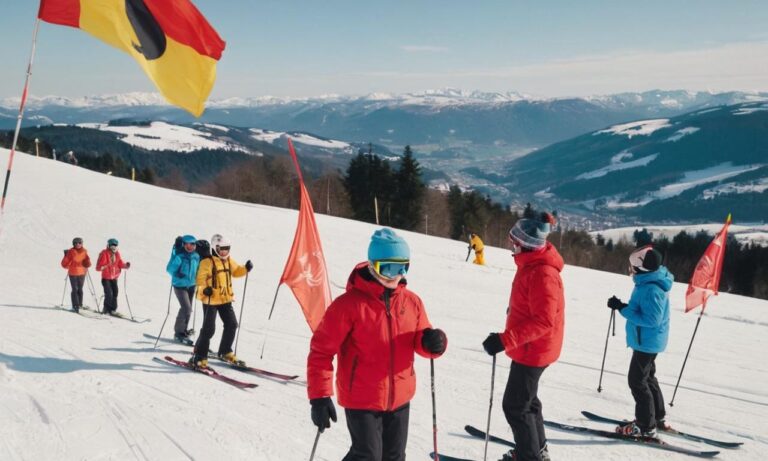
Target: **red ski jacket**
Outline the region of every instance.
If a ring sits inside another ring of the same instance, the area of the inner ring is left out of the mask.
[[[96,266],[96,270],[102,272],[102,279],[111,280],[118,279],[121,273],[121,269],[128,267],[122,259],[119,251],[113,252],[108,248],[101,251],[97,260]]]
[[[86,250],[83,248],[77,249],[73,247],[68,250],[61,262],[62,267],[68,270],[68,275],[73,276],[81,276],[86,274],[86,270],[91,266],[91,261]]]
[[[372,277],[365,262],[357,265],[349,277],[345,293],[333,301],[313,335],[307,362],[308,396],[312,399],[333,395],[333,357],[338,354],[338,367],[335,384],[338,395],[338,402],[343,408],[383,411],[392,411],[409,402],[415,394],[414,352],[426,358],[439,357],[427,351],[422,346],[421,341],[424,329],[431,327],[421,299],[406,288],[405,279],[393,290],[386,289]]]
[[[564,266],[563,260],[553,245],[548,242],[542,250],[522,253],[515,255],[515,261],[518,267],[512,285],[505,330],[501,335],[506,354],[516,362],[527,366],[538,367],[546,366],[558,360],[562,348],[564,327],[564,290],[560,273]]]

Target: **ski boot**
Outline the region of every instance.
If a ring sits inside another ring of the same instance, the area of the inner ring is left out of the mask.
[[[519,459],[517,453],[515,449],[511,449],[506,453],[505,453],[499,461],[516,461]],[[544,447],[541,448],[539,454],[541,461],[551,461],[551,459],[548,450],[548,445],[545,443]]]
[[[193,341],[185,335],[175,334],[174,337],[174,341],[183,344],[190,346],[194,345]]]
[[[77,306],[73,306],[72,309],[73,312],[75,313],[79,313],[79,307]]]
[[[665,420],[667,419],[661,418],[663,419],[658,419],[656,422],[656,426],[657,430],[666,431],[672,430],[672,426]]]
[[[645,430],[642,429],[637,425],[635,421],[630,422],[616,427],[616,432],[623,435],[631,437],[642,438],[657,438],[657,432],[655,427]]]
[[[246,366],[245,361],[239,360],[233,352],[229,352],[224,354],[219,353],[218,358],[223,361],[235,366],[244,367]]]
[[[200,357],[196,355],[193,355],[189,360],[188,362],[191,367],[195,369],[200,369],[207,368],[208,366],[208,362],[207,358],[203,357]]]

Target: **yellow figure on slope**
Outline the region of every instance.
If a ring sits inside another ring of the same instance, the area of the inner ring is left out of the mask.
[[[485,265],[483,252],[484,246],[483,242],[477,234],[471,233],[470,236],[470,248],[475,251],[475,258],[473,261],[474,264]]]

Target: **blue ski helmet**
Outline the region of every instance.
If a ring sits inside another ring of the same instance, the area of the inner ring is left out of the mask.
[[[189,234],[182,236],[182,242],[185,243],[196,243],[197,241],[197,239],[193,236]]]
[[[107,243],[107,246],[118,246],[119,244],[118,240],[114,238],[110,238]]]

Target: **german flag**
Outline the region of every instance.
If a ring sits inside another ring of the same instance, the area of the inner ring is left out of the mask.
[[[212,90],[216,75],[216,65],[225,47],[225,43],[205,18],[189,0],[41,0],[38,17],[45,22],[78,28],[111,45],[131,55],[139,64],[167,100],[197,116],[203,114],[205,101]]]

